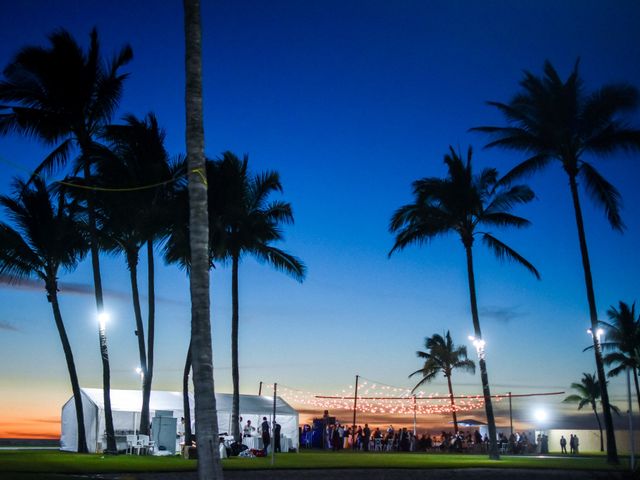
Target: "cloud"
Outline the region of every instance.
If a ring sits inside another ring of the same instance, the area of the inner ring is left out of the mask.
[[[484,306],[479,309],[480,316],[485,317],[491,318],[500,322],[507,323],[513,320],[521,318],[527,315],[523,312],[519,306],[514,306],[506,307],[487,305],[489,306]]]
[[[41,280],[27,279],[15,279],[3,274],[0,277],[0,287],[11,288],[25,290],[40,291],[44,293],[44,284]],[[94,286],[90,284],[59,282],[59,288],[61,293],[65,293],[94,296]],[[129,301],[131,297],[130,293],[120,291],[111,289],[104,289],[104,294],[111,298],[125,301]],[[162,303],[169,304],[186,305],[186,302],[156,296],[156,303]],[[141,300],[148,298],[144,295],[140,295]]]
[[[4,321],[0,321],[0,330],[16,332],[20,331],[16,326],[11,324],[11,323]]]

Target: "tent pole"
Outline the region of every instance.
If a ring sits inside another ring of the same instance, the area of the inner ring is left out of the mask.
[[[509,400],[509,406],[510,426],[510,433],[513,434],[513,426],[512,407],[512,396],[511,392],[508,392]]]
[[[353,414],[352,437],[352,448],[356,449],[355,448],[356,442],[356,424],[357,416],[356,411],[357,405],[357,401],[358,385],[359,375],[356,375],[355,382],[354,399]],[[324,432],[323,435],[324,437]]]
[[[272,426],[271,428],[273,440],[271,447],[272,451],[271,452],[271,465],[274,466],[275,454],[275,434],[276,412],[276,403],[277,387],[277,383],[274,381],[273,406]]]
[[[417,414],[417,405],[416,396],[414,393],[413,398],[413,431],[414,437],[416,436],[416,432]]]

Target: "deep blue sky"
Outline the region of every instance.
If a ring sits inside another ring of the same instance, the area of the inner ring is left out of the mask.
[[[241,388],[251,394],[261,379],[328,393],[346,387],[356,373],[394,385],[410,386],[406,375],[420,366],[414,355],[424,336],[449,329],[460,344],[471,331],[464,255],[459,241],[453,237],[385,258],[393,240],[386,230],[392,210],[410,200],[410,183],[420,177],[445,175],[442,157],[449,145],[476,147],[476,167],[495,166],[504,172],[523,158],[517,154],[482,150],[485,138],[466,132],[469,127],[502,121],[484,102],[509,99],[525,69],[540,73],[545,59],[551,60],[564,78],[579,56],[587,90],[617,80],[640,86],[640,3],[633,1],[535,1],[339,1],[203,1],[206,153],[214,157],[224,150],[249,154],[253,170],[276,169],[282,174],[285,199],[292,202],[297,223],[287,230],[286,249],[302,257],[309,267],[309,279],[302,285],[249,260],[241,267]],[[588,312],[566,176],[557,166],[530,181],[538,199],[518,212],[534,221],[531,229],[499,234],[533,262],[543,274],[540,283],[513,265],[501,265],[478,246],[476,272],[484,333],[488,343],[489,374],[495,390],[558,390],[594,370],[593,355],[584,352]],[[68,28],[85,46],[91,26],[98,26],[103,52],[111,53],[129,41],[135,54],[118,116],[130,112],[140,116],[154,110],[167,132],[167,148],[173,155],[184,151],[182,2],[66,1],[0,1],[0,66],[5,66],[19,47],[28,44],[46,44],[46,34],[58,27]],[[64,361],[43,292],[0,289],[0,364],[13,366],[0,377],[0,384],[11,387],[0,403],[16,409],[29,389],[46,383],[60,400],[69,393]],[[603,174],[622,191],[627,232],[623,235],[611,231],[602,213],[583,200],[599,310],[603,317],[608,306],[620,300],[634,301],[638,295],[640,219],[639,158],[623,155],[595,162]],[[158,271],[158,294],[171,302],[160,303],[156,387],[177,390],[188,334],[188,292],[183,273],[172,267]],[[104,260],[106,286],[126,296],[108,301],[114,317],[109,329],[115,387],[135,388],[136,349],[127,274],[121,258]],[[92,297],[63,294],[62,306],[79,360],[79,372],[83,385],[100,386],[99,363]],[[223,267],[213,274],[213,320],[217,386],[230,391],[229,327],[230,307],[229,272]],[[11,136],[0,139],[0,158],[32,168],[40,162],[47,150],[33,141]],[[478,393],[480,379],[462,375],[457,379],[461,393]],[[24,173],[0,163],[0,191],[7,192],[12,175]],[[87,263],[61,281],[91,282]],[[619,399],[621,379],[611,383]],[[429,389],[443,392],[442,381]]]

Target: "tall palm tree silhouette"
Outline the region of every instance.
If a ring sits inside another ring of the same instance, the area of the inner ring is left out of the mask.
[[[183,0],[185,35],[185,78],[186,148],[188,167],[189,226],[190,258],[191,265],[189,278],[192,308],[192,320],[191,347],[193,363],[193,378],[195,397],[195,415],[197,419],[198,453],[198,476],[200,480],[212,478],[223,479],[223,474],[218,445],[218,430],[213,372],[213,360],[211,331],[209,285],[209,269],[210,265],[207,199],[207,187],[205,167],[202,87],[202,36],[199,0]]]
[[[282,186],[277,172],[266,172],[251,176],[248,170],[248,156],[241,160],[231,152],[224,152],[221,160],[216,163],[213,185],[213,233],[212,247],[214,256],[231,261],[232,270],[232,378],[233,382],[232,433],[237,442],[241,441],[239,422],[239,363],[238,346],[239,324],[239,267],[243,256],[248,254],[291,276],[298,281],[303,281],[306,271],[304,264],[296,257],[274,246],[273,243],[283,240],[281,224],[293,224],[293,215],[291,205],[287,202],[268,200],[272,193],[282,191]]]
[[[51,305],[56,326],[62,345],[73,392],[78,432],[78,452],[87,453],[86,433],[81,394],[72,350],[63,320],[58,299],[58,274],[60,269],[73,270],[88,251],[84,233],[85,229],[77,220],[76,205],[70,204],[62,193],[56,200],[42,180],[37,178],[28,186],[22,181],[16,181],[16,196],[0,196],[0,203],[16,228],[4,223],[0,223],[0,273],[14,280],[25,278],[40,278],[44,283],[48,301]]]
[[[639,408],[640,410],[640,391],[638,383],[638,370],[640,366],[640,358],[638,354],[640,350],[640,314],[636,316],[635,303],[630,305],[620,300],[618,309],[612,306],[606,311],[610,322],[600,322],[607,327],[605,339],[601,344],[603,351],[610,351],[603,358],[605,365],[613,366],[608,373],[608,377],[614,377],[629,368],[633,376]]]
[[[583,217],[577,181],[582,181],[587,193],[596,204],[603,209],[613,229],[621,231],[625,228],[620,215],[620,195],[616,188],[604,178],[585,157],[592,156],[603,156],[619,150],[640,150],[640,130],[630,127],[623,116],[637,109],[639,102],[638,89],[628,84],[606,85],[588,95],[585,91],[578,70],[578,61],[566,81],[562,80],[551,63],[547,61],[544,66],[544,74],[539,77],[527,71],[520,83],[521,90],[507,103],[488,102],[504,115],[507,126],[484,126],[471,129],[489,134],[492,140],[486,147],[499,147],[523,152],[530,157],[505,174],[505,182],[542,170],[557,162],[567,174],[574,210],[585,282],[592,332],[598,328],[597,309]],[[602,356],[597,337],[593,336],[594,353],[599,384],[602,389],[602,406],[607,438],[607,458],[609,463],[618,463],[618,458]]]
[[[597,402],[601,397],[601,389],[599,383],[595,374],[583,373],[583,377],[579,383],[572,383],[570,387],[579,393],[568,396],[562,401],[568,403],[578,403],[578,410],[581,410],[584,406],[589,405],[593,411],[597,421],[600,433],[600,451],[604,451],[604,447],[601,422],[597,410]],[[619,415],[619,412],[618,408],[611,404],[611,409]]]
[[[97,31],[94,27],[90,34],[90,45],[86,54],[67,30],[61,29],[49,35],[50,47],[28,46],[21,49],[3,71],[5,79],[0,82],[0,135],[16,132],[30,137],[34,137],[55,148],[35,170],[34,175],[49,173],[66,164],[75,148],[79,149],[82,157],[88,158],[95,147],[95,139],[116,110],[121,96],[124,82],[128,75],[120,71],[133,57],[131,46],[126,45],[107,62],[101,55]],[[98,328],[103,374],[105,424],[108,452],[117,454],[110,399],[110,372],[108,351],[105,329]],[[92,197],[88,196],[89,238],[96,305],[98,319],[104,313],[104,303]],[[83,171],[85,178],[90,177],[90,163],[85,161]]]
[[[480,231],[479,227],[492,228],[513,227],[520,228],[528,226],[531,222],[508,212],[517,204],[530,202],[535,196],[526,185],[500,187],[497,170],[488,167],[475,176],[472,169],[472,148],[468,150],[466,161],[450,146],[450,152],[443,158],[448,170],[447,178],[424,178],[413,183],[414,202],[399,208],[392,216],[389,231],[396,234],[395,243],[388,256],[413,244],[422,245],[436,238],[452,233],[458,234],[464,247],[466,256],[471,311],[479,362],[490,441],[489,454],[491,459],[499,459],[496,438],[496,429],[477,303],[473,257],[473,246],[476,236],[500,259],[506,259],[521,265],[538,278],[539,274],[532,264],[510,247],[486,231]]]
[[[421,375],[421,379],[412,390],[412,394],[419,387],[435,379],[441,373],[447,380],[452,412],[455,433],[458,433],[458,426],[454,395],[451,378],[454,370],[463,370],[471,373],[475,373],[475,363],[471,360],[467,358],[467,350],[466,346],[455,346],[448,330],[444,337],[438,334],[433,335],[424,339],[424,343],[426,351],[416,351],[417,356],[425,360],[423,367],[408,376]]]

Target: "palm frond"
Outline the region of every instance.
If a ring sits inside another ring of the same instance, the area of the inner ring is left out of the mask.
[[[582,162],[580,168],[580,177],[584,180],[586,189],[591,198],[597,203],[604,208],[607,217],[612,228],[619,231],[623,231],[625,227],[620,214],[621,196],[617,189],[610,183],[590,164],[586,162]]]
[[[483,242],[491,249],[498,259],[503,260],[509,260],[514,262],[523,266],[538,279],[540,279],[540,275],[536,268],[528,261],[514,250],[488,233],[484,233],[482,237]]]
[[[304,263],[298,258],[282,250],[272,246],[266,245],[260,245],[253,249],[252,252],[256,258],[269,264],[277,270],[284,272],[299,282],[303,281],[306,275],[307,269]]]

